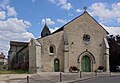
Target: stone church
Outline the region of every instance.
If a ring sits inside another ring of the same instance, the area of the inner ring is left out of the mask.
[[[52,33],[50,31],[46,24],[45,25],[41,33],[41,38],[35,39],[32,38],[28,44],[29,64],[29,72],[33,73],[46,72],[59,72],[57,71],[65,72],[69,72],[70,67],[74,66],[78,68],[80,71],[85,72],[92,72],[96,70],[97,68],[101,66],[104,67],[104,71],[109,72],[109,46],[106,38],[108,34],[108,32],[85,10],[84,13],[72,20],[63,26],[59,28],[59,29]]]

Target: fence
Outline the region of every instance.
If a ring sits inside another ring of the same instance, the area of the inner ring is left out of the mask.
[[[53,83],[65,81],[76,80],[83,78],[91,77],[102,76],[106,76],[111,75],[111,72],[109,73],[102,72],[104,73],[96,72],[91,72],[87,73],[79,71],[81,72],[77,73],[58,73],[54,74],[56,73],[52,74],[47,74],[49,75],[45,74],[46,75],[37,74],[33,76],[27,76],[24,78],[18,78],[10,79],[9,77],[8,81],[7,79],[8,83]]]

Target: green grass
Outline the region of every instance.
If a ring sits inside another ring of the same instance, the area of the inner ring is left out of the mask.
[[[29,72],[25,70],[0,70],[0,74],[25,74]]]

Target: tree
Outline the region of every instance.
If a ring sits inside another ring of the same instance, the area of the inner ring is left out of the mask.
[[[114,72],[117,71],[118,71],[117,68],[117,66],[120,66],[120,35],[115,35],[117,36],[111,35],[109,35],[107,39],[108,39],[108,41],[110,48],[109,53],[110,51],[110,58],[109,56],[110,60],[110,71]],[[120,70],[119,69],[119,71],[120,71]]]

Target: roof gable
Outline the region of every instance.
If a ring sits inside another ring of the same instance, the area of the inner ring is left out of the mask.
[[[107,34],[109,34],[97,21],[86,11],[84,11],[84,13],[75,18],[69,22],[64,25],[60,28],[54,32],[52,33],[54,33],[64,30],[65,25],[66,26],[75,20],[79,18],[85,14],[86,14],[92,19],[101,27],[105,30]]]

